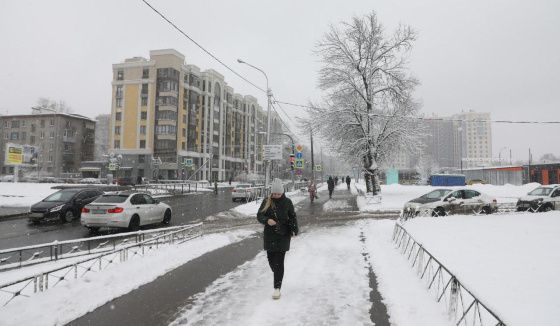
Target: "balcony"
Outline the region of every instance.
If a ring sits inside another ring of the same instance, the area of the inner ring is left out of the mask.
[[[178,97],[178,91],[170,90],[168,91],[160,91],[158,95],[163,97],[166,96],[174,97]]]
[[[176,120],[166,119],[158,119],[157,121],[157,125],[164,125],[175,126],[177,125],[177,121]]]
[[[170,111],[177,112],[177,107],[174,105],[170,105],[166,104],[164,105],[160,105],[158,106],[158,110],[163,111]]]
[[[63,136],[63,142],[75,143],[75,137],[65,136]]]
[[[156,138],[162,140],[176,140],[176,134],[174,133],[168,133],[166,134],[156,134]]]

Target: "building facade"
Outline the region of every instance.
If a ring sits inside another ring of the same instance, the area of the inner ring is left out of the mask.
[[[0,141],[0,170],[2,174],[10,174],[14,172],[14,167],[5,165],[6,143],[34,146],[38,154],[35,166],[22,167],[22,173],[31,173],[39,177],[44,176],[62,177],[75,175],[79,174],[80,165],[82,161],[93,160],[94,154],[95,121],[81,115],[64,113],[43,113],[39,110],[35,110],[33,115],[18,115],[0,116],[0,124],[2,137]]]
[[[110,147],[109,146],[110,128],[109,130],[111,115],[109,114],[102,114],[95,118],[96,122],[95,143],[94,156],[94,160],[99,161],[106,160],[105,157],[109,152]]]
[[[112,100],[110,124],[109,151],[120,159],[117,177],[179,179],[204,180],[226,180],[242,173],[263,173],[263,146],[266,140],[267,116],[254,97],[235,93],[220,73],[212,69],[203,71],[193,65],[186,65],[184,55],[172,49],[150,51],[150,59],[135,57],[113,65]],[[277,114],[272,114],[272,131],[281,131],[281,122]],[[183,164],[192,161],[193,167]]]
[[[452,120],[461,120],[459,121],[454,121],[455,139],[455,154],[457,165],[455,166],[460,167],[462,161],[462,167],[465,168],[477,167],[487,165],[492,165],[493,161],[492,152],[492,136],[490,118],[490,113],[481,113],[472,111],[464,112],[452,116]]]

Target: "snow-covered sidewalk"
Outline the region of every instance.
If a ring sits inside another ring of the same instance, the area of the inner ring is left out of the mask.
[[[441,308],[434,303],[399,253],[392,247],[391,238],[394,222],[386,220],[380,221],[357,221],[340,227],[322,227],[310,230],[293,239],[291,248],[286,257],[285,274],[281,299],[277,301],[272,300],[272,275],[264,252],[217,280],[203,292],[196,296],[193,304],[185,308],[181,316],[174,321],[171,325],[372,325],[370,318],[370,308],[369,261],[373,262],[374,271],[378,277],[380,288],[387,304],[391,322],[396,325],[450,325]],[[366,238],[366,243],[361,241],[362,232]],[[364,254],[370,257],[364,260]]]

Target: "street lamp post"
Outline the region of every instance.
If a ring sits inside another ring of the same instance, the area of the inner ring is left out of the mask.
[[[259,71],[264,75],[266,80],[267,104],[267,130],[266,145],[270,145],[270,140],[271,118],[271,101],[272,93],[269,87],[269,82],[268,78],[266,74],[263,70],[244,61],[240,59],[236,59],[240,63],[245,64]],[[265,162],[265,189],[267,189],[269,185],[270,181],[270,159]]]

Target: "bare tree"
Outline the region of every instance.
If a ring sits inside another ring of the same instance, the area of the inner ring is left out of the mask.
[[[74,111],[73,110],[66,102],[62,100],[56,101],[49,98],[44,98],[42,97],[37,100],[37,104],[36,107],[39,108],[44,108],[48,109],[53,110],[60,113],[71,113]]]
[[[364,17],[354,17],[350,23],[341,22],[341,28],[331,25],[330,29],[316,47],[316,52],[320,57],[323,65],[319,74],[319,85],[326,93],[325,109],[311,109],[311,119],[323,134],[331,139],[333,145],[342,152],[360,159],[364,169],[367,191],[375,193],[380,192],[378,173],[379,164],[401,149],[410,148],[416,141],[414,136],[419,127],[408,117],[417,114],[418,104],[413,101],[411,93],[419,82],[408,74],[406,55],[416,37],[415,33],[410,27],[400,26],[389,39],[384,34],[383,28],[377,19],[374,11]],[[326,117],[337,118],[348,121],[337,125],[329,124],[325,121]]]

